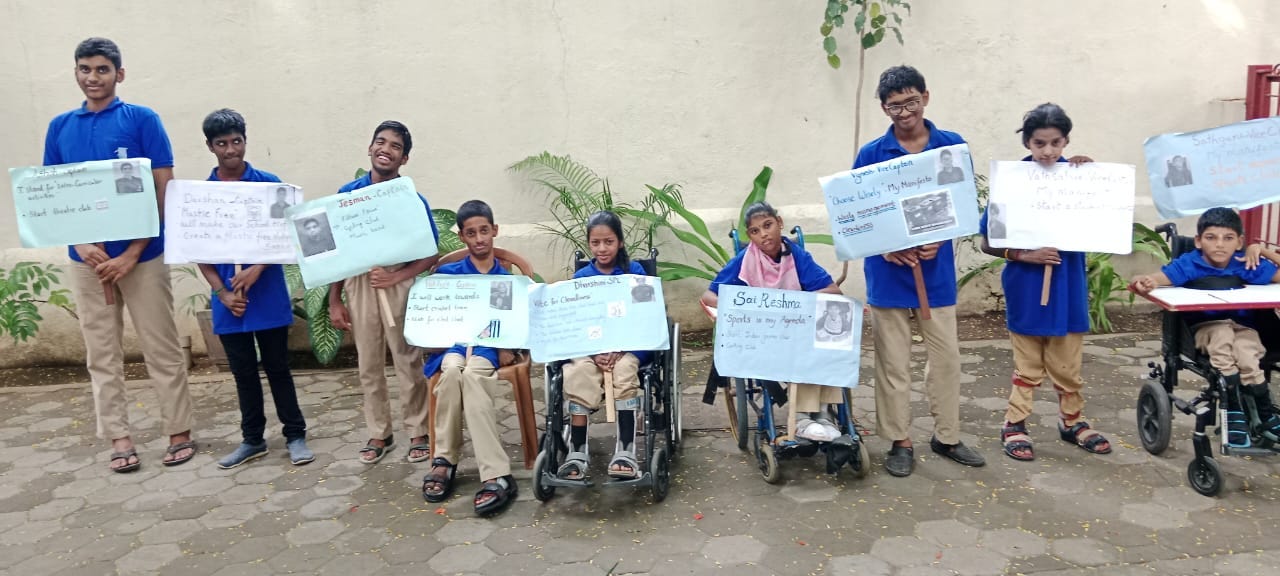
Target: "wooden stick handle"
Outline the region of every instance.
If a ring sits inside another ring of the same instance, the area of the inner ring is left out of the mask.
[[[1044,267],[1043,281],[1040,302],[1040,306],[1047,306],[1049,300],[1053,270],[1053,266],[1047,263]]]
[[[616,422],[617,416],[615,401],[615,394],[613,384],[614,377],[612,371],[604,371],[603,378],[605,396],[606,412],[606,418],[607,422],[612,423]]]
[[[790,440],[794,441],[798,438],[797,421],[797,404],[798,384],[792,383],[788,392],[789,396],[787,401],[788,407],[787,430],[787,434]],[[766,409],[772,410],[772,405],[765,408]],[[744,417],[742,414],[738,417]]]
[[[396,324],[394,315],[386,294],[384,290],[374,289],[377,291],[378,299],[383,317],[384,324],[389,327],[396,328]]]
[[[919,303],[920,312],[922,320],[931,320],[931,314],[926,285],[922,273],[921,266],[918,264],[912,267],[912,271],[916,293]]]
[[[115,304],[114,283],[107,281],[101,282],[104,293],[106,306],[114,306]]]

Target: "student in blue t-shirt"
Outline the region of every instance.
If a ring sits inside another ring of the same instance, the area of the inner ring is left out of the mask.
[[[935,430],[930,442],[931,450],[966,466],[981,466],[986,463],[981,455],[961,442],[959,435],[959,395],[960,363],[955,310],[957,299],[955,260],[951,240],[869,257],[863,260],[875,353],[875,390],[878,435],[893,443],[885,461],[885,468],[893,476],[908,476],[914,469],[914,451],[910,436],[911,352],[912,343],[911,318],[915,315],[928,352],[925,386]],[[923,75],[911,66],[895,66],[882,72],[877,89],[882,109],[893,123],[884,135],[862,146],[854,165],[854,169],[904,156],[964,142],[958,134],[939,129],[923,116],[930,99]],[[931,320],[920,319],[915,311],[919,308],[912,268],[919,266],[922,271],[931,310]]]
[[[245,265],[238,273],[234,264],[199,264],[200,270],[212,288],[211,306],[214,332],[219,336],[235,380],[241,415],[242,443],[217,463],[220,468],[229,469],[266,455],[264,397],[258,368],[260,351],[262,370],[266,373],[291,460],[295,466],[315,460],[305,441],[306,426],[288,363],[288,329],[293,320],[292,305],[282,265]],[[221,109],[208,114],[202,126],[207,146],[218,162],[208,177],[208,181],[281,182],[274,174],[256,169],[243,159],[248,141],[245,119],[234,110]]]
[[[588,466],[588,419],[591,412],[600,408],[604,395],[604,373],[611,372],[617,416],[617,439],[614,453],[610,461],[608,473],[611,478],[626,480],[637,477],[639,472],[634,449],[636,412],[640,406],[639,368],[651,358],[650,351],[604,353],[575,359],[564,363],[564,390],[569,402],[570,424],[570,447],[564,463],[556,473],[560,478],[577,480],[585,478]],[[622,222],[614,212],[600,211],[591,215],[586,223],[587,239],[593,258],[588,264],[574,273],[574,279],[601,275],[646,274],[640,263],[630,259],[625,246]],[[652,301],[652,286],[649,290]]]
[[[359,452],[361,462],[370,465],[379,462],[394,445],[392,416],[385,371],[386,357],[389,349],[399,384],[404,427],[410,438],[406,459],[410,464],[429,460],[427,384],[422,375],[423,350],[406,343],[402,329],[410,289],[416,277],[436,264],[438,254],[413,261],[390,266],[375,267],[368,272],[330,284],[329,307],[331,322],[335,328],[351,331],[357,348],[359,378],[364,398],[364,410],[369,440]],[[413,146],[412,136],[405,124],[395,121],[384,121],[376,127],[367,152],[370,159],[370,172],[339,188],[340,195],[400,177],[400,168],[408,163]],[[379,302],[379,293],[385,295],[391,309],[394,324],[384,322]],[[426,221],[438,243],[438,232],[426,199],[419,194],[426,213]]]
[[[134,325],[152,383],[158,393],[163,433],[170,438],[163,462],[167,467],[190,461],[198,447],[191,437],[193,418],[186,368],[173,315],[173,301],[168,267],[163,263],[163,226],[159,237],[69,246],[71,280],[87,354],[87,366],[92,382],[98,437],[112,441],[109,469],[120,473],[136,471],[141,465],[130,432],[123,365],[123,308],[127,308]],[[50,122],[45,141],[43,164],[47,165],[129,158],[149,158],[160,215],[163,219],[165,187],[173,176],[173,151],[159,116],[147,107],[125,103],[116,96],[116,85],[126,80],[119,46],[106,38],[89,38],[78,45],[74,54],[76,80],[86,99],[79,108],[59,115]],[[107,305],[104,288],[113,292],[115,305]]]
[[[445,501],[452,493],[458,463],[461,459],[462,429],[464,417],[470,436],[483,485],[472,500],[476,513],[484,517],[500,512],[517,496],[518,487],[510,471],[510,460],[501,444],[494,398],[501,393],[496,375],[499,364],[499,351],[495,348],[459,344],[431,358],[423,369],[428,378],[439,371],[440,377],[435,387],[436,415],[433,429],[436,451],[432,460],[432,468],[423,481],[423,494],[426,501],[436,503]],[[504,276],[510,273],[496,260],[493,240],[499,234],[491,208],[484,201],[472,200],[461,205],[456,214],[459,236],[467,248],[468,256],[460,261],[440,266],[433,275],[491,274]]]
[[[1222,373],[1227,382],[1226,406],[1227,416],[1227,444],[1236,447],[1248,447],[1252,445],[1243,396],[1253,397],[1263,438],[1280,443],[1280,416],[1276,413],[1261,360],[1266,351],[1252,320],[1251,311],[1186,313],[1185,320],[1193,329],[1196,348],[1208,354],[1213,367]],[[1243,243],[1243,226],[1240,216],[1230,208],[1212,208],[1201,215],[1197,223],[1196,250],[1182,255],[1163,267],[1161,272],[1135,277],[1134,290],[1143,295],[1160,286],[1182,286],[1223,282],[1222,288],[1237,287],[1241,284],[1267,284],[1280,282],[1280,271],[1273,262],[1265,260],[1254,264],[1252,253],[1248,257],[1240,251]],[[1262,250],[1269,259],[1277,259],[1275,252]]]
[[[991,248],[988,238],[1007,228],[998,206],[989,206],[980,222],[980,231],[984,236],[982,249],[985,253],[1006,259],[1002,280],[1006,303],[1006,315],[1014,356],[1014,371],[1008,405],[1001,432],[1004,453],[1015,460],[1028,461],[1035,459],[1025,420],[1032,414],[1034,390],[1047,378],[1053,382],[1060,408],[1058,431],[1062,439],[1097,455],[1111,452],[1109,441],[1083,420],[1082,380],[1081,376],[1083,335],[1089,331],[1088,296],[1086,281],[1086,254],[1079,252],[1059,251],[1051,246],[1032,250]],[[1026,113],[1020,131],[1023,145],[1032,153],[1022,161],[1033,161],[1045,167],[1068,162],[1073,166],[1093,161],[1087,156],[1062,157],[1062,153],[1068,144],[1072,123],[1061,107],[1047,102]],[[1045,265],[1054,266],[1047,306],[1040,305]]]

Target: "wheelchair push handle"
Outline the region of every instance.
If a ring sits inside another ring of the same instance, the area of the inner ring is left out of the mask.
[[[1176,224],[1172,222],[1170,222],[1159,225],[1153,229],[1155,233],[1165,236],[1166,240],[1170,240],[1177,235],[1177,231]]]

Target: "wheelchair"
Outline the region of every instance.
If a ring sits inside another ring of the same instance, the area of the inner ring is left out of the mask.
[[[843,464],[848,464],[856,478],[864,478],[870,468],[870,457],[851,412],[852,398],[850,387],[842,390],[843,404],[827,406],[829,414],[844,435],[834,442],[818,442],[794,438],[779,442],[785,427],[776,422],[773,407],[785,405],[789,393],[778,382],[747,378],[726,378],[720,377],[714,366],[703,403],[714,404],[714,386],[722,387],[729,427],[740,450],[752,452],[764,481],[773,485],[782,479],[778,461],[801,457],[812,457],[820,451],[828,454],[827,472],[835,475]],[[804,247],[804,235],[800,226],[791,229],[792,240],[797,246]],[[832,460],[838,443],[852,455],[844,461]],[[741,252],[744,247],[735,229],[729,232],[735,252]],[[713,310],[704,308],[714,319]],[[754,415],[755,427],[750,425]]]
[[[1170,444],[1173,409],[1195,417],[1193,441],[1194,456],[1187,469],[1187,478],[1190,486],[1201,495],[1212,497],[1220,493],[1223,486],[1223,474],[1213,455],[1209,433],[1220,436],[1220,453],[1225,456],[1262,456],[1275,455],[1280,447],[1259,434],[1260,423],[1252,398],[1245,396],[1243,406],[1249,424],[1251,447],[1230,446],[1223,435],[1225,417],[1220,421],[1219,402],[1226,402],[1226,395],[1232,393],[1222,374],[1211,365],[1208,355],[1196,349],[1193,328],[1186,322],[1185,313],[1162,311],[1162,366],[1154,362],[1149,363],[1150,373],[1139,394],[1136,409],[1136,417],[1139,436],[1144,449],[1155,456],[1161,454]],[[1261,365],[1268,379],[1280,362],[1280,321],[1270,308],[1256,311],[1255,325],[1267,350]],[[1205,379],[1207,384],[1196,397],[1188,401],[1174,395],[1179,371],[1185,369]],[[1156,232],[1165,236],[1174,258],[1195,249],[1194,238],[1177,235],[1175,224],[1169,223],[1156,228]]]
[[[680,324],[668,322],[670,348],[665,351],[654,351],[651,360],[641,366],[638,373],[642,395],[636,422],[638,476],[633,479],[611,479],[602,484],[612,487],[650,487],[654,502],[663,502],[669,491],[671,478],[670,469],[681,450],[683,425],[680,392]],[[546,423],[533,469],[534,497],[543,503],[553,497],[557,488],[585,488],[595,485],[586,475],[578,479],[562,479],[556,474],[570,450],[570,421],[568,417],[568,399],[564,391],[564,360],[546,364],[544,368]],[[636,260],[649,276],[656,276],[657,250],[650,250],[648,258]],[[578,250],[575,254],[574,269],[579,270],[591,262]]]

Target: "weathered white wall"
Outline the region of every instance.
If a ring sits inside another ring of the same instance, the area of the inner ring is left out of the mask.
[[[214,4],[149,1],[122,3],[72,0],[57,2],[6,2],[0,5],[0,166],[38,164],[47,121],[83,99],[73,80],[72,51],[78,41],[92,35],[111,37],[122,46],[128,78],[119,91],[125,99],[153,107],[162,115],[174,144],[179,178],[203,178],[213,164],[198,127],[204,115],[217,107],[233,106],[249,118],[250,160],[317,194],[329,193],[368,162],[364,152],[373,127],[383,119],[403,120],[417,140],[407,172],[436,206],[453,207],[474,196],[495,203],[507,244],[529,252],[544,270],[565,261],[527,226],[546,215],[540,198],[526,193],[504,167],[540,150],[571,154],[610,178],[616,193],[637,198],[645,183],[680,182],[690,204],[723,231],[755,174],[766,163],[776,170],[770,197],[791,220],[825,232],[816,178],[848,166],[854,152],[855,39],[841,32],[845,69],[829,70],[819,43],[822,3],[714,1],[602,2],[474,2],[225,0]],[[991,159],[1023,155],[1015,130],[1024,111],[1049,99],[1063,105],[1077,123],[1070,151],[1107,161],[1140,163],[1142,139],[1155,134],[1214,126],[1242,118],[1245,65],[1280,61],[1276,3],[1263,0],[1081,0],[1053,3],[970,0],[962,2],[918,2],[904,29],[906,46],[890,42],[868,53],[862,141],[882,133],[887,124],[874,101],[875,78],[884,67],[906,61],[923,70],[933,96],[927,116],[968,138],[980,169]],[[51,359],[78,362],[83,353],[74,323],[50,320],[37,344],[0,343],[0,365]],[[6,262],[40,257],[61,261],[58,251],[19,251],[10,200],[0,199],[0,244]],[[702,287],[690,282],[668,290],[678,317],[698,318],[689,302]],[[965,294],[968,311],[990,306],[978,288]],[[860,265],[846,286],[862,294]],[[1155,221],[1149,202],[1140,209],[1140,220]],[[825,263],[837,268],[829,252],[819,250]]]

